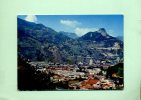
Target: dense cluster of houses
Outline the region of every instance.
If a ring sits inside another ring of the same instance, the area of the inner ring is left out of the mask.
[[[30,65],[35,67],[36,71],[45,72],[47,74],[52,73],[52,75],[50,77],[50,81],[55,84],[56,83],[66,82],[68,85],[68,89],[78,90],[93,90],[108,89],[116,89],[116,84],[111,79],[107,79],[106,76],[106,71],[103,70],[99,67],[95,67],[91,64],[92,62],[91,60],[90,65],[86,66],[80,65],[82,66],[76,65],[71,65],[55,64],[48,64],[44,62],[30,62]]]
[[[68,87],[71,89],[80,89],[84,90],[87,89],[85,90],[90,89],[115,89],[115,85],[113,81],[109,79],[107,79],[103,76],[99,77],[90,75],[86,75],[85,73],[81,72],[72,73],[65,71],[67,72],[60,72],[60,70],[58,74],[57,72],[54,76],[51,77],[51,81],[55,83],[60,82],[70,81],[69,82]],[[84,79],[81,81],[79,81],[79,77],[80,78]]]

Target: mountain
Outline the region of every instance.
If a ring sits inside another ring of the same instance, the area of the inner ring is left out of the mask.
[[[17,21],[18,19],[18,54],[24,56],[26,58],[33,60],[46,60],[55,59],[55,56],[60,54],[57,51],[60,46],[61,48],[61,44],[66,44],[72,39],[64,35],[60,35],[54,30],[41,24],[37,24],[30,22],[28,22],[24,20],[18,18]],[[62,47],[63,49],[63,46]],[[48,57],[49,56],[51,57]]]
[[[75,39],[79,37],[74,33],[72,33],[61,31],[59,33],[67,36],[73,39]]]
[[[123,36],[117,36],[116,38],[122,41],[123,41]]]
[[[93,32],[89,32],[84,35],[81,37],[77,38],[71,37],[65,34],[67,32],[57,32],[53,29],[49,27],[47,27],[41,24],[38,24],[26,21],[18,18],[17,20],[18,24],[18,55],[31,60],[32,61],[44,61],[58,63],[72,64],[81,62],[88,63],[89,63],[89,59],[91,58],[95,61],[100,60],[105,60],[105,59],[112,62],[116,60],[118,56],[121,60],[123,57],[123,42],[109,35],[108,34],[104,28],[101,28],[97,31]],[[71,34],[72,36],[72,33],[68,33],[66,34]]]
[[[101,28],[97,31],[93,32],[89,32],[84,35],[81,37],[80,36],[80,40],[88,40],[100,42],[101,41],[106,40],[110,38],[112,38],[112,36],[108,35],[105,29],[103,28]]]
[[[31,37],[38,40],[39,41],[44,43],[45,42],[50,42],[55,43],[62,42],[66,40],[70,39],[70,38],[64,35],[59,35],[56,31],[51,28],[45,26],[41,24],[37,24],[30,22],[28,22],[24,20],[18,18],[18,33],[19,37],[26,36]]]
[[[123,46],[123,42],[114,37],[110,36],[106,31],[104,28],[101,28],[97,31],[93,32],[89,32],[84,35],[83,36],[79,38],[79,40],[84,41],[86,41],[95,42],[95,43],[103,45],[105,47],[112,47],[116,42],[120,44],[120,46],[124,47]]]

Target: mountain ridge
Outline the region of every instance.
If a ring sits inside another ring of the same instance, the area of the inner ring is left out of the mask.
[[[100,48],[113,48],[114,44],[117,43],[121,46],[120,47],[121,50],[117,53],[120,58],[123,58],[123,42],[109,35],[108,34],[104,28],[102,28],[99,30],[95,32],[89,32],[82,36],[83,37],[75,38],[71,38],[65,35],[61,35],[53,29],[45,26],[41,24],[37,24],[29,22],[23,20],[18,18],[18,54],[23,56],[34,61],[43,61],[61,63],[73,63],[71,64],[77,63],[81,61],[85,61],[83,60],[88,56],[92,57],[94,60],[99,59],[109,59],[113,59],[109,56],[107,56],[105,55],[111,53],[111,55],[115,56],[115,50],[111,51],[103,49],[97,49]],[[92,37],[91,35],[92,33]]]
[[[67,32],[61,31],[57,33],[65,35],[67,36],[73,39],[79,38],[78,37],[76,34],[76,33]]]

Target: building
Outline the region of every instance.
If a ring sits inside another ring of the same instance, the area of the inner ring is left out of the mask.
[[[90,59],[89,63],[90,67],[93,63],[93,59]]]

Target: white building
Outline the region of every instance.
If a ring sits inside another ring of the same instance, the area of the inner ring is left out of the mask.
[[[91,59],[90,58],[89,65],[92,65],[93,64],[93,60]]]

